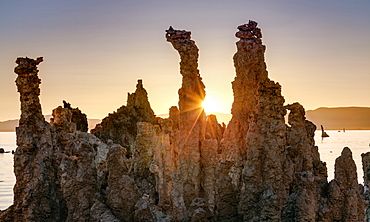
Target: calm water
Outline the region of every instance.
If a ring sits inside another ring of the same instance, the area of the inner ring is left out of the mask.
[[[326,138],[321,138],[321,132],[317,131],[315,135],[316,144],[319,148],[320,155],[322,160],[327,163],[328,171],[328,179],[330,180],[334,178],[334,166],[335,160],[340,154],[343,148],[347,146],[352,150],[353,156],[357,166],[357,171],[360,184],[363,182],[363,176],[361,158],[362,153],[370,152],[370,130],[363,131],[348,131],[344,132],[332,131],[327,131],[330,137]],[[15,183],[15,178],[13,172],[13,155],[9,152],[4,154],[0,154],[0,209],[5,209],[12,204],[13,194],[13,187]],[[0,147],[1,147],[8,151],[15,150],[16,146],[15,144],[16,138],[15,133],[11,132],[0,132]]]
[[[13,200],[13,187],[15,183],[15,177],[13,171],[13,154],[9,153],[0,153],[0,208],[1,210],[5,209],[12,204]],[[14,132],[0,132],[0,148],[4,148],[4,150],[9,151],[16,149],[16,136]]]
[[[334,169],[335,159],[340,156],[341,152],[344,147],[348,147],[352,150],[352,155],[357,167],[358,181],[363,184],[363,176],[361,156],[362,153],[370,152],[370,130],[348,130],[344,132],[333,131],[326,131],[330,137],[325,138],[321,138],[321,131],[316,131],[315,136],[315,143],[319,148],[320,156],[321,160],[327,163],[328,173],[328,180],[334,179]]]

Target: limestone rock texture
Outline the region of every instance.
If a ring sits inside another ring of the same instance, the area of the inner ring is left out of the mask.
[[[335,178],[328,183],[326,163],[322,162],[314,138],[316,126],[306,119],[304,107],[300,103],[285,104],[280,84],[269,79],[264,58],[265,47],[262,43],[262,32],[255,21],[239,26],[235,35],[238,39],[234,62],[236,75],[232,85],[234,96],[232,111],[233,117],[227,126],[218,123],[216,116],[206,115],[201,105],[206,95],[198,67],[199,50],[191,36],[191,32],[169,28],[165,35],[166,39],[180,55],[180,72],[182,79],[178,105],[170,108],[168,118],[156,118],[148,100],[148,94],[139,79],[134,93],[128,95],[127,104],[105,118],[90,134],[79,129],[77,121],[73,119],[73,110],[67,102],[53,110],[53,118],[49,124],[44,120],[39,99],[40,91],[37,65],[44,59],[17,58],[15,72],[18,76],[16,81],[20,97],[22,114],[17,132],[17,149],[15,153],[15,172],[17,181],[14,190],[14,204],[4,211],[0,211],[0,221],[211,221],[366,221],[370,214],[366,208],[369,202],[370,154],[363,154],[363,160],[365,183],[363,187],[358,184],[355,164],[349,148],[344,148],[335,165]]]
[[[328,202],[324,206],[321,217],[322,221],[364,221],[364,216],[365,202],[361,194],[361,190],[357,179],[356,166],[353,159],[351,150],[346,146],[342,151],[341,156],[338,157],[335,162],[335,175],[334,179],[329,183],[327,196]]]
[[[127,155],[132,155],[132,151],[135,145],[137,130],[136,124],[139,122],[149,122],[153,124],[155,123],[155,116],[153,111],[150,106],[148,99],[148,94],[143,85],[142,80],[138,80],[136,87],[135,93],[128,93],[127,102],[127,106],[123,105],[115,112],[111,113],[106,117],[102,121],[99,125],[98,123],[95,128],[91,130],[91,133],[105,142],[111,140],[115,143],[119,144],[127,149]]]
[[[363,175],[364,185],[363,190],[364,188],[363,197],[365,199],[365,203],[367,206],[367,208],[365,214],[366,221],[369,221],[370,219],[370,152],[366,152],[368,153],[364,153],[360,156],[362,157]]]
[[[83,132],[87,132],[88,130],[88,126],[87,115],[81,112],[81,111],[78,107],[76,108],[72,108],[70,103],[63,101],[63,107],[66,108],[70,109],[72,113],[71,121],[76,124],[76,129],[79,131]]]
[[[98,211],[111,221],[118,221],[107,206],[102,204],[104,197],[101,187],[104,183],[107,173],[106,158],[109,147],[94,136],[76,130],[76,124],[71,122],[72,114],[71,110],[60,106],[53,110],[53,119],[50,124],[44,120],[39,99],[40,90],[37,65],[44,59],[18,58],[16,62],[18,66],[14,69],[18,76],[16,81],[20,97],[22,114],[17,132],[17,147],[14,157],[14,170],[17,182],[14,188],[14,204],[0,214],[0,221],[93,221],[95,213],[91,209]]]

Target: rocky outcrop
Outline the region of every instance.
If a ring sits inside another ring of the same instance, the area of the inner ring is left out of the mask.
[[[321,124],[321,130],[322,132],[321,137],[325,138],[323,137],[329,137],[329,136],[324,130],[323,126]]]
[[[75,123],[76,125],[76,129],[79,131],[83,132],[87,132],[88,130],[88,123],[86,114],[82,113],[80,109],[78,107],[76,108],[72,108],[70,103],[67,102],[63,100],[63,107],[68,109],[71,110],[72,115],[71,118],[71,122]]]
[[[366,185],[370,185],[370,152],[366,152],[368,153],[364,153],[361,155],[362,159],[362,165],[364,174],[363,178],[365,187]]]
[[[305,120],[303,107],[297,103],[284,107],[284,99],[281,94],[281,86],[268,78],[264,58],[265,46],[262,45],[261,32],[256,22],[251,21],[247,24],[239,26],[236,35],[240,39],[237,43],[237,52],[234,56],[234,63],[236,71],[236,76],[233,83],[234,99],[232,110],[233,117],[226,130],[221,144],[224,158],[234,162],[229,171],[234,186],[238,191],[240,200],[238,204],[238,211],[245,221],[258,221],[262,220],[273,221],[278,221],[282,219],[282,215],[288,214],[288,200],[297,195],[300,179],[295,176],[307,171],[319,178],[317,183],[323,182],[327,178],[319,172],[314,171],[313,162],[320,165],[318,150],[314,145],[313,139],[315,128],[311,123]],[[286,125],[284,117],[290,109],[289,120],[290,127]],[[314,193],[319,191],[314,183]],[[318,199],[316,203],[315,211],[318,211]],[[303,205],[299,212],[304,212]],[[325,165],[322,169],[326,172]],[[294,212],[299,211],[295,208]]]
[[[225,126],[218,123],[216,115],[212,115],[212,114],[207,116],[206,123],[205,135],[205,139],[217,139],[218,143],[220,142],[223,137],[224,132],[226,127]]]
[[[130,167],[126,158],[126,152],[125,148],[124,148],[117,144],[118,145],[113,145],[108,153],[107,160],[108,173],[109,172],[107,180],[108,186],[107,204],[112,211],[115,216],[122,221],[133,221],[134,217],[135,207],[134,209],[135,204],[141,197],[139,190],[135,183],[134,179],[129,167]]]
[[[233,57],[236,74],[236,76],[232,84],[234,96],[234,101],[232,105],[232,118],[225,132],[223,144],[224,152],[227,158],[235,160],[243,155],[242,153],[245,152],[246,136],[252,121],[253,111],[256,107],[258,101],[256,96],[259,83],[267,79],[266,65],[264,61],[265,46],[261,42],[262,35],[260,30],[257,26],[257,22],[251,21],[247,24],[238,26],[238,32],[234,35],[241,40],[236,43],[237,47],[237,51]]]
[[[179,91],[179,130],[176,134],[175,141],[177,145],[178,155],[178,176],[177,185],[175,189],[185,203],[180,203],[188,208],[194,199],[200,196],[201,190],[201,165],[200,161],[201,155],[200,151],[201,147],[200,141],[204,139],[205,121],[205,114],[201,105],[205,96],[205,87],[199,74],[198,65],[198,49],[194,41],[190,39],[191,32],[183,30],[175,30],[171,27],[166,32],[166,38],[178,52],[180,56],[180,72],[182,76],[182,85]],[[185,211],[184,207],[181,211]]]
[[[38,96],[40,92],[37,65],[41,62],[42,58],[35,60],[27,58],[18,58],[15,71],[18,76],[16,81],[20,97],[22,114],[17,132],[17,148],[14,156],[15,166],[14,170],[17,182],[14,188],[14,203],[5,211],[1,212],[0,221],[90,221],[99,218],[105,218],[110,221],[119,221],[111,212],[110,206],[106,203],[105,190],[110,188],[106,186],[106,177],[109,173],[107,166],[107,153],[110,147],[102,142],[93,135],[82,132],[76,130],[76,124],[71,122],[72,116],[71,110],[60,106],[53,110],[53,117],[50,124],[44,120]]]
[[[17,179],[14,204],[5,211],[0,212],[0,221],[247,221],[364,221],[365,199],[369,199],[368,188],[370,155],[363,154],[365,182],[365,190],[358,185],[355,165],[349,148],[344,148],[335,165],[335,178],[328,183],[326,163],[322,162],[314,138],[315,126],[305,118],[305,109],[298,103],[285,105],[280,84],[269,79],[264,58],[265,47],[262,43],[262,34],[255,21],[238,27],[236,37],[240,39],[237,43],[237,51],[234,57],[236,76],[233,82],[234,100],[232,108],[233,117],[228,126],[220,125],[214,115],[206,116],[201,106],[206,91],[198,70],[198,49],[189,31],[176,30],[171,27],[166,32],[166,38],[180,54],[180,72],[182,76],[182,84],[179,90],[179,105],[169,108],[169,119],[155,118],[141,80],[139,79],[135,93],[129,94],[127,104],[108,116],[89,134],[78,130],[77,121],[73,121],[73,110],[68,103],[53,110],[53,117],[49,125],[44,119],[38,97],[40,93],[37,66],[43,59],[18,58],[15,71],[18,75],[17,84],[20,93],[22,114],[17,134],[17,150],[15,154],[15,171]],[[284,119],[288,112],[288,123]]]
[[[365,213],[366,222],[370,220],[370,179],[370,152],[366,152],[368,153],[364,153],[361,155],[362,159],[363,175],[364,185],[363,190],[364,188],[363,197],[366,201],[365,203],[367,206]]]
[[[327,197],[327,202],[322,209],[320,213],[320,221],[364,221],[365,201],[361,196],[361,192],[359,184],[358,184],[356,167],[355,163],[352,157],[352,153],[348,147],[345,147],[342,152],[340,157],[337,158],[335,162],[335,178],[329,183]]]
[[[288,123],[290,126],[287,130],[287,143],[285,151],[287,153],[286,172],[287,179],[289,181],[289,196],[286,203],[283,207],[282,214],[282,220],[285,221],[316,221],[318,212],[319,212],[321,200],[321,196],[327,184],[327,172],[326,165],[320,159],[318,148],[314,143],[314,134],[316,127],[311,122],[306,120],[304,115],[305,113],[303,106],[298,103],[294,103],[285,107],[289,110]]]
[[[110,114],[102,120],[101,124],[97,124],[95,128],[91,130],[91,133],[105,142],[111,140],[115,143],[119,144],[127,149],[127,155],[131,157],[135,144],[137,129],[136,124],[139,122],[148,122],[154,124],[155,122],[155,116],[153,111],[150,106],[148,99],[148,95],[146,91],[143,86],[142,80],[138,80],[136,87],[136,91],[132,94],[128,93],[127,101],[127,105],[121,106],[117,111]]]

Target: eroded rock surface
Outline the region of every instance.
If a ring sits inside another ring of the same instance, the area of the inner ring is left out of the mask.
[[[88,123],[86,114],[82,113],[81,111],[78,107],[76,108],[72,108],[70,103],[63,101],[63,107],[68,109],[71,110],[72,115],[71,118],[71,122],[75,123],[76,125],[76,129],[79,131],[83,132],[87,132],[88,130]]]
[[[178,210],[184,213],[190,206],[193,200],[201,195],[201,150],[201,146],[200,141],[204,139],[205,121],[205,114],[201,106],[205,96],[205,87],[200,76],[198,68],[198,49],[194,41],[190,39],[191,32],[183,30],[175,30],[171,27],[166,32],[166,38],[178,52],[180,56],[180,72],[182,76],[182,85],[179,91],[179,130],[175,132],[176,136],[174,138],[176,145],[178,164],[178,171],[177,175],[178,179],[175,180],[175,191],[179,196],[182,207]]]
[[[37,65],[41,62],[42,58],[35,60],[27,58],[18,58],[16,62],[18,66],[14,69],[18,77],[16,81],[20,96],[22,113],[19,126],[17,130],[17,148],[14,155],[16,182],[14,189],[14,202],[6,211],[2,211],[0,215],[0,221],[90,221],[97,217],[95,210],[99,212],[103,217],[113,221],[117,219],[104,202],[104,181],[108,171],[106,164],[109,147],[94,136],[83,132],[77,131],[75,123],[71,123],[72,115],[71,110],[60,106],[53,110],[53,118],[50,124],[44,120],[38,96],[40,92]]]
[[[119,144],[127,149],[127,155],[131,157],[135,145],[137,130],[136,124],[139,122],[149,122],[153,124],[155,123],[155,116],[153,111],[150,106],[148,99],[148,94],[143,85],[142,80],[138,80],[136,87],[135,93],[128,93],[127,102],[127,106],[123,105],[115,112],[111,113],[103,119],[101,123],[96,125],[96,127],[90,132],[105,142],[111,140],[115,143]]]
[[[357,172],[355,163],[353,159],[351,150],[346,146],[342,151],[341,156],[338,157],[335,162],[335,175],[334,179],[330,182],[328,187],[327,202],[321,212],[321,221],[364,221],[365,202],[361,195],[361,191],[360,186],[357,179]]]
[[[363,176],[364,183],[363,190],[363,197],[367,206],[367,208],[365,212],[365,217],[367,222],[368,221],[370,220],[370,179],[370,152],[366,152],[368,153],[364,153],[360,156],[362,157]]]
[[[108,116],[90,134],[79,131],[73,118],[73,110],[68,103],[53,110],[53,118],[50,124],[44,120],[38,96],[40,92],[37,66],[43,59],[18,58],[15,72],[19,75],[16,82],[20,96],[22,113],[17,134],[17,150],[15,154],[15,173],[17,179],[14,204],[0,214],[0,221],[306,221],[364,221],[369,212],[364,213],[369,197],[368,190],[370,154],[363,154],[365,188],[361,188],[357,181],[356,167],[349,148],[345,148],[335,164],[335,178],[328,183],[326,164],[320,160],[318,149],[314,141],[315,126],[305,118],[305,109],[298,103],[285,105],[280,84],[269,79],[264,58],[265,47],[262,43],[262,33],[253,20],[240,26],[235,36],[239,39],[234,60],[236,76],[232,84],[234,95],[232,110],[233,117],[227,127],[220,125],[214,115],[206,116],[200,105],[205,97],[205,88],[198,70],[198,49],[189,31],[176,30],[171,27],[166,31],[166,38],[180,54],[180,72],[182,76],[182,84],[179,90],[179,104],[170,108],[168,119],[156,118],[150,107],[146,91],[139,79],[135,93],[129,94],[127,104]],[[288,124],[284,119],[288,112]]]

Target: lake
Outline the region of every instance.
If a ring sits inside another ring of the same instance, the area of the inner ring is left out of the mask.
[[[315,136],[315,141],[319,149],[321,160],[327,163],[328,171],[328,180],[334,179],[334,169],[335,159],[340,155],[343,148],[347,146],[352,150],[353,156],[357,166],[358,179],[361,184],[363,181],[363,174],[362,169],[361,154],[370,151],[370,130],[348,130],[345,132],[332,131],[328,130],[327,132],[330,137],[325,138],[321,138],[321,131],[316,131]],[[13,196],[13,187],[15,183],[15,177],[13,171],[13,155],[10,153],[0,154],[0,209],[5,209],[12,204]],[[14,132],[0,132],[0,147],[1,147],[8,151],[15,150],[16,148],[16,136]]]
[[[13,200],[13,187],[15,183],[15,178],[13,170],[13,154],[9,153],[0,153],[0,208],[1,210],[5,209],[12,204]],[[9,151],[16,149],[16,136],[15,132],[0,132],[0,148],[4,148],[4,150]]]

